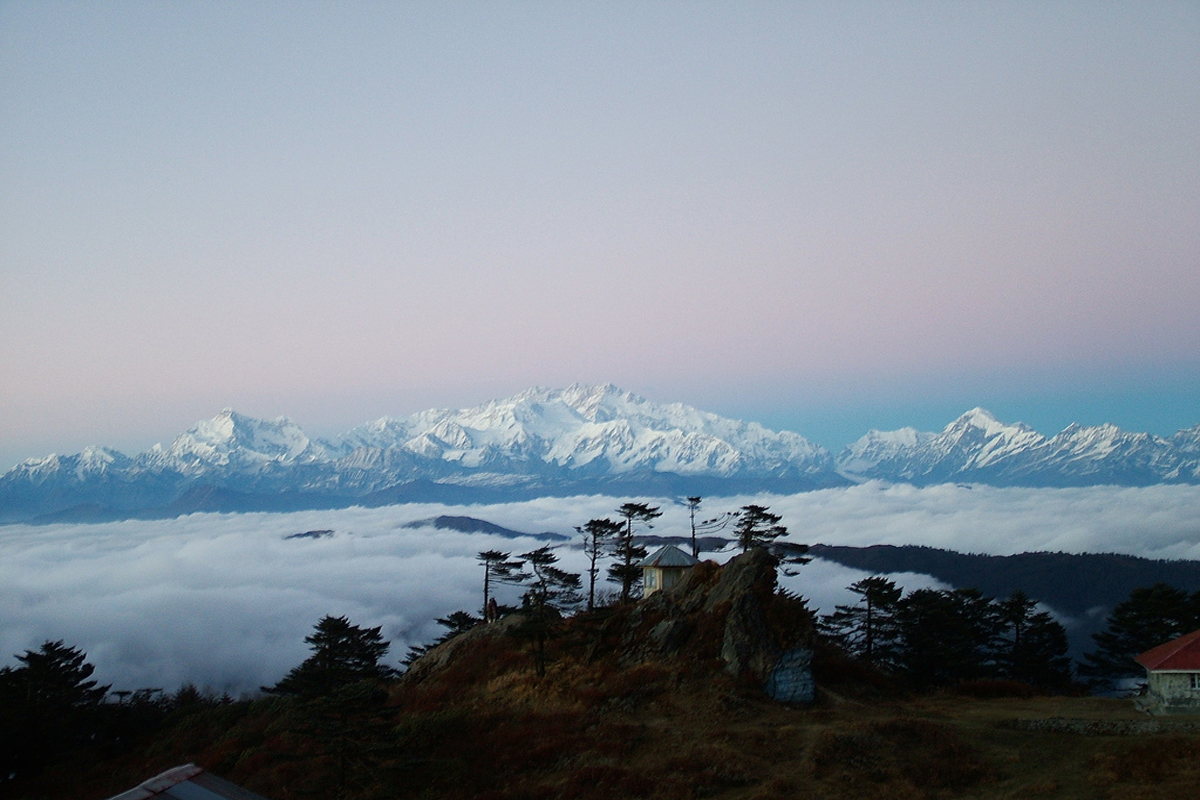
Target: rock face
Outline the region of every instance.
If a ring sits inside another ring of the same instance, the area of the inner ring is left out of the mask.
[[[762,686],[772,698],[785,702],[811,703],[815,689],[812,676],[812,618],[802,600],[777,591],[776,578],[777,558],[763,549],[755,549],[731,559],[723,568],[709,561],[700,565],[677,587],[657,593],[637,606],[626,622],[622,657],[627,661],[640,661],[684,655],[702,658],[716,656],[730,676]]]

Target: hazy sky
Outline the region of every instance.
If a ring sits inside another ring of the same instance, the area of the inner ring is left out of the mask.
[[[536,385],[610,381],[637,393],[795,430],[833,448],[874,427],[939,427],[974,404],[1052,434],[1073,420],[1169,434],[1200,419],[1200,2],[572,3],[0,2],[0,471],[22,458],[107,443],[134,453],[230,406],[256,417],[290,416],[313,435],[435,406],[467,406]]]

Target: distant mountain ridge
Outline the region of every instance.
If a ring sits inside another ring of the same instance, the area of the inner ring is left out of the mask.
[[[952,481],[1024,486],[1139,485],[1200,482],[1200,424],[1169,439],[1121,430],[1113,426],[1071,427],[1049,438],[1022,424],[1004,424],[982,409],[972,409],[937,434],[908,428],[890,432],[871,431],[835,457],[797,433],[771,431],[756,423],[728,419],[681,404],[657,404],[611,385],[574,385],[561,389],[537,388],[464,410],[432,409],[401,418],[383,417],[328,440],[312,439],[290,419],[258,420],[227,409],[183,432],[170,443],[131,457],[108,448],[90,447],[78,454],[27,460],[0,477],[0,521],[95,521],[133,517],[168,517],[200,511],[276,511],[414,502],[502,502],[541,496],[604,493],[632,496],[715,495],[768,492],[793,493],[875,480],[926,485]]]
[[[961,481],[1006,486],[1060,487],[1111,484],[1131,486],[1200,482],[1200,425],[1182,430],[1169,439],[1144,433],[1130,433],[1111,425],[1085,427],[1073,424],[1053,437],[1046,437],[1024,424],[1004,424],[979,407],[957,418],[940,433],[920,432],[911,427],[889,432],[871,431],[837,455],[838,472],[857,481],[875,479],[924,485]]]
[[[133,458],[109,449],[91,448],[75,456],[27,460],[0,478],[0,521],[86,517],[173,516],[193,510],[275,510],[415,501],[490,502],[549,495],[613,492],[623,494],[725,494],[760,491],[794,492],[849,484],[835,471],[832,454],[795,433],[771,431],[756,423],[731,420],[680,404],[656,404],[611,385],[573,385],[561,390],[539,388],[463,410],[434,409],[403,418],[381,418],[330,440],[311,439],[289,419],[257,420],[226,409],[216,417],[196,424],[166,447],[157,446]]]

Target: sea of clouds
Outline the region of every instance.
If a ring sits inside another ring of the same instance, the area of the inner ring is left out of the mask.
[[[458,609],[478,610],[483,572],[474,555],[487,548],[522,553],[546,544],[537,540],[403,526],[442,514],[477,517],[520,532],[568,534],[591,518],[610,516],[628,498],[576,497],[482,506],[424,504],[278,514],[197,514],[172,520],[0,527],[0,665],[16,663],[10,656],[58,638],[87,652],[100,680],[120,690],[153,687],[173,691],[186,682],[237,695],[274,683],[309,654],[303,639],[323,614],[345,615],[358,625],[380,626],[393,645],[389,661],[396,664],[410,645],[428,642],[443,632],[434,620]],[[783,515],[793,541],[844,545],[913,544],[1000,555],[1029,551],[1118,552],[1155,558],[1200,559],[1200,487],[1022,489],[948,485],[928,488],[873,484],[794,495],[710,499],[703,504],[705,516],[755,501]],[[823,611],[853,599],[844,588],[866,574],[817,559],[783,582]],[[652,533],[685,536],[689,527],[687,507],[673,500],[646,498],[664,509]],[[576,541],[555,545],[563,567],[582,574],[586,563]],[[899,575],[895,580],[908,589],[937,585],[929,576]],[[313,530],[333,530],[327,537],[291,539],[285,537]],[[516,603],[519,590],[504,586],[501,601]],[[724,561],[733,551],[711,556]]]

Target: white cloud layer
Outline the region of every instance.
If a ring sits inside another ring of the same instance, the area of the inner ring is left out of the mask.
[[[308,654],[303,638],[323,614],[347,615],[355,624],[384,627],[394,664],[410,645],[428,642],[442,631],[433,620],[457,609],[474,609],[480,604],[481,574],[474,554],[494,548],[520,553],[542,546],[543,541],[400,527],[406,523],[441,514],[467,515],[521,531],[569,533],[592,517],[608,516],[627,498],[581,497],[485,506],[451,507],[429,504],[276,514],[199,514],[167,521],[129,521],[96,525],[9,526],[0,528],[0,661],[52,638],[86,650],[101,680],[120,688],[159,687],[172,691],[186,681],[235,694],[273,683]],[[1033,489],[945,486],[926,488],[869,485],[788,496],[748,497],[705,501],[704,510],[716,512],[756,501],[783,515],[795,541],[850,545],[921,544],[969,552],[1005,554],[1028,551],[1119,552],[1151,557],[1200,559],[1200,487]],[[866,574],[818,559],[784,583],[823,610],[852,599],[844,588]],[[653,532],[683,536],[689,523],[685,506],[656,500],[665,509]],[[564,567],[581,573],[585,562],[577,547],[565,545],[558,550]],[[928,576],[904,575],[896,580],[909,589],[936,584]],[[321,528],[336,531],[328,538],[285,540],[288,535]],[[508,586],[505,600],[515,602],[518,590]]]

